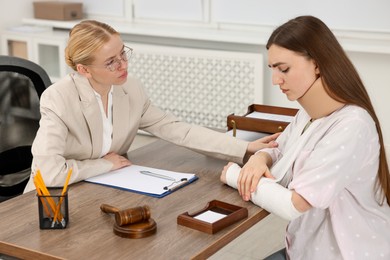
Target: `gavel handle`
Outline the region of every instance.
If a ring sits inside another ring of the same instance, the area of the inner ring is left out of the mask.
[[[114,213],[119,212],[119,209],[110,205],[106,204],[102,204],[100,207],[101,211],[105,213]]]

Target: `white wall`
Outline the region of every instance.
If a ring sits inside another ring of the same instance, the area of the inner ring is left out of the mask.
[[[2,0],[4,1],[0,1],[0,31],[2,31],[7,28],[15,25],[20,24],[22,18],[32,18],[33,16],[33,4],[32,4],[34,0],[24,0],[10,1]]]
[[[260,0],[211,0],[213,13],[212,11],[213,20],[223,22],[232,22],[250,24],[266,24],[274,26],[281,24],[295,16],[310,14],[316,16],[325,22],[331,29],[384,30],[390,31],[390,18],[389,14],[390,6],[390,1],[386,0],[374,0],[370,1],[364,0],[293,0],[280,0],[276,1]],[[151,1],[161,1],[159,0],[148,0]]]

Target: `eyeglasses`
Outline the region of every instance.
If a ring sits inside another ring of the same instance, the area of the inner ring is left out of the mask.
[[[122,63],[122,61],[127,62],[129,61],[132,55],[133,51],[133,49],[129,47],[125,46],[124,47],[124,48],[120,54],[120,58],[114,58],[110,60],[103,65],[101,65],[110,71],[113,72],[117,70],[121,67]],[[96,65],[89,65],[88,66],[96,67],[100,67],[102,66]]]

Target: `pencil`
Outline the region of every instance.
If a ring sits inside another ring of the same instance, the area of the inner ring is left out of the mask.
[[[40,198],[42,205],[47,216],[52,217],[51,214],[50,210],[49,210],[47,205],[46,202],[42,196],[42,192],[36,179],[34,175],[33,181],[37,191],[38,195]]]
[[[42,196],[46,197],[47,202],[48,202],[51,209],[54,214],[56,208],[56,204],[50,194],[44,182],[39,169],[38,169],[35,176],[37,181],[38,186],[40,189],[42,193]]]
[[[61,217],[57,215],[61,215],[60,211],[61,205],[63,201],[63,197],[66,193],[69,182],[72,172],[72,168],[70,168],[68,172],[66,180],[61,194],[60,200],[57,206],[54,217],[52,224],[52,228],[53,227],[57,220],[57,217],[58,216],[58,218],[62,218]],[[65,225],[63,217],[61,221],[61,223],[64,228]]]

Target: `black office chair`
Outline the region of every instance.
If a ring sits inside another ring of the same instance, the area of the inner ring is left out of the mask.
[[[44,69],[37,64],[21,58],[9,56],[0,56],[0,202],[16,196],[22,193],[28,181],[31,171],[30,167],[32,162],[31,145],[39,125],[40,114],[39,111],[39,99],[44,90],[51,85],[51,81]]]

